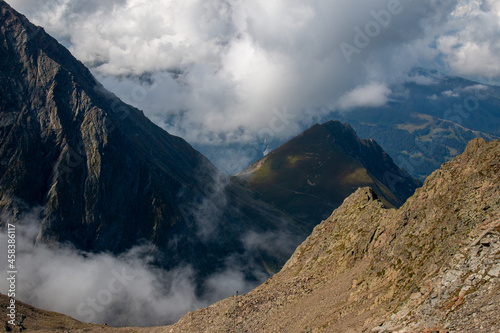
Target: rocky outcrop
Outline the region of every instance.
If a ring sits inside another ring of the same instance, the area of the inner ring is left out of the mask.
[[[498,275],[500,224],[500,142],[477,139],[469,143],[465,152],[432,174],[421,188],[399,209],[386,209],[371,188],[361,188],[352,195],[325,221],[316,227],[310,237],[300,245],[282,270],[262,285],[246,295],[229,298],[209,307],[188,314],[173,326],[172,332],[217,332],[221,330],[248,332],[410,332],[491,332],[499,330],[498,312],[500,279]]]

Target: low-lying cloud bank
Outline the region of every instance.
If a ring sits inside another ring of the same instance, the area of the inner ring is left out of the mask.
[[[16,263],[17,269],[16,298],[43,309],[61,312],[84,322],[105,323],[115,326],[149,326],[173,323],[188,311],[203,307],[237,292],[246,292],[255,287],[255,283],[249,283],[236,265],[232,266],[229,260],[226,270],[208,278],[205,283],[205,295],[197,295],[194,279],[195,273],[191,267],[184,266],[168,271],[152,266],[155,255],[155,248],[149,244],[139,245],[120,255],[116,256],[109,253],[90,253],[79,251],[70,245],[36,243],[39,222],[33,213],[16,222]],[[0,292],[7,294],[9,286],[5,275],[7,271],[3,270],[0,282]],[[5,229],[0,234],[0,249],[7,249],[8,237]],[[7,256],[0,257],[1,267],[7,267]],[[2,221],[8,223],[9,219],[4,217]]]

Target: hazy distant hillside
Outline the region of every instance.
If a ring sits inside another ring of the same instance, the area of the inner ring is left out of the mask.
[[[336,116],[345,121],[349,122],[361,138],[373,138],[392,156],[397,165],[405,169],[413,176],[423,180],[433,171],[439,168],[441,164],[464,151],[467,142],[475,138],[481,137],[487,140],[500,138],[500,88],[481,84],[460,78],[447,77],[431,71],[419,70],[414,72],[417,83],[407,83],[401,86],[394,86],[394,100],[383,107],[351,110]]]

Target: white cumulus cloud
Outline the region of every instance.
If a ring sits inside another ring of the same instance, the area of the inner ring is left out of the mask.
[[[357,107],[376,107],[384,105],[387,103],[389,94],[392,92],[385,84],[377,83],[369,83],[369,84],[357,87],[340,98],[340,109],[351,109]]]

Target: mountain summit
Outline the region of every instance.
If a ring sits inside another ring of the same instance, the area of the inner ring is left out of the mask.
[[[330,121],[321,125],[317,124],[286,143],[238,174],[234,177],[284,211],[303,220],[306,225],[311,229],[320,221],[330,215],[332,210],[340,206],[343,200],[360,187],[371,186],[382,201],[389,207],[399,207],[411,196],[420,183],[394,164],[392,160],[374,140],[359,139],[349,124],[343,124],[337,121]]]

